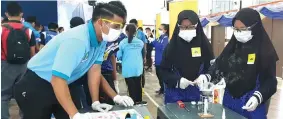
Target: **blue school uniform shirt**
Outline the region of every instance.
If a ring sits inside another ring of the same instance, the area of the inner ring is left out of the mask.
[[[54,31],[50,30],[49,30],[45,32],[42,32],[44,36],[44,39],[41,39],[41,44],[46,45],[51,39],[57,35],[58,35],[58,33]]]
[[[23,25],[28,28],[32,30],[33,32],[37,43],[41,41],[37,40],[40,39],[40,32],[35,29],[31,24],[27,22],[23,22]]]
[[[136,38],[137,38],[141,40],[145,43],[147,43],[147,40],[145,34],[139,29],[138,29],[136,34]]]
[[[115,42],[107,43],[106,48],[106,50],[104,54],[104,60],[101,67],[102,73],[105,72],[109,71],[113,71],[113,68],[112,63],[110,57],[111,55],[115,54],[116,57],[116,53],[119,49],[119,44],[123,39],[127,37],[124,33],[121,33],[117,40]]]
[[[81,25],[60,34],[55,37],[36,55],[28,62],[28,68],[37,74],[38,76],[50,83],[52,75],[59,77],[67,81],[68,85],[69,84],[77,80],[82,76],[95,64],[101,64],[103,60],[103,56],[106,45],[105,41],[98,42],[93,24],[90,22],[87,24]]]
[[[163,52],[168,43],[168,36],[166,35],[162,35],[157,39],[152,42],[152,43],[155,48],[155,65],[158,66],[161,64]]]
[[[119,50],[117,54],[117,58],[122,61],[122,74],[124,78],[135,77],[139,76],[142,74],[143,70],[143,65],[142,50],[144,46],[144,44],[141,40],[134,37],[131,43],[128,43],[128,38],[126,38],[120,42],[119,46]]]

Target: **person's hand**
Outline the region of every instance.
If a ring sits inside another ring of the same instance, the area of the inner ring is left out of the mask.
[[[117,79],[115,80],[114,81],[114,85],[115,89],[117,92],[118,95],[119,93],[119,83]]]
[[[258,102],[256,97],[254,96],[252,96],[248,101],[245,106],[242,107],[242,109],[249,111],[254,111],[257,107],[259,104],[259,102]]]
[[[122,105],[126,107],[130,107],[134,105],[134,101],[129,97],[128,96],[124,96],[116,95],[113,99],[114,102],[120,105]]]
[[[101,112],[107,112],[113,108],[113,106],[105,103],[101,103],[98,101],[94,101],[96,102],[93,102],[91,106],[93,110],[95,110]]]
[[[77,113],[71,118],[69,119],[94,119],[94,117],[91,117],[93,116],[89,113]]]
[[[210,79],[211,76],[208,74],[202,74],[194,81],[195,85],[196,83],[200,89],[202,89],[204,84],[208,83]]]
[[[194,82],[190,81],[187,79],[182,77],[180,80],[179,88],[184,89],[188,87],[190,85],[194,85]],[[177,87],[178,87],[178,86],[177,85]]]
[[[148,38],[148,39],[150,43],[154,41],[154,38]]]
[[[262,95],[259,91],[255,91],[253,95],[248,101],[245,106],[242,107],[242,109],[244,109],[248,111],[254,111],[257,107],[262,101],[263,100]]]
[[[146,58],[143,58],[143,61],[145,65],[146,63]]]

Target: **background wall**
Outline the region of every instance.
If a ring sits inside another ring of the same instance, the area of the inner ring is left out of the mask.
[[[18,1],[18,2],[22,7],[24,14],[24,18],[26,18],[28,16],[36,16],[38,21],[42,24],[44,25],[48,25],[49,22],[56,22],[56,24],[58,20],[57,13],[57,1]],[[1,16],[5,16],[6,8],[6,4],[7,6],[8,1],[1,1]]]
[[[262,21],[266,31],[271,39],[274,46],[279,57],[279,61],[277,63],[277,73],[276,73],[278,77],[283,77],[283,47],[282,48],[283,40],[283,20],[277,20],[266,18],[265,17]]]

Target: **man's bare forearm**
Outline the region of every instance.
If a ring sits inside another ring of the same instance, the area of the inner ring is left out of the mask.
[[[35,52],[36,46],[32,46],[31,48],[30,46],[30,54],[32,58],[35,54]]]
[[[113,99],[117,94],[110,86],[109,84],[103,76],[101,74],[101,86],[103,90],[107,95]]]
[[[69,116],[73,117],[78,111],[73,102],[71,97],[67,82],[65,80],[55,76],[52,76],[52,78],[51,82],[54,92],[56,96],[56,97],[60,104],[69,115]]]
[[[91,67],[88,73],[88,84],[90,93],[92,100],[92,102],[94,102],[99,100],[99,91],[100,81],[101,73],[100,69],[101,71],[100,67],[101,68],[99,65],[95,65]]]

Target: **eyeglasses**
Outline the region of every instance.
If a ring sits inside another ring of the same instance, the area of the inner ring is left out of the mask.
[[[191,25],[187,26],[179,25],[177,26],[181,29],[179,30],[192,30],[196,29],[197,25],[196,23],[195,25]]]
[[[116,22],[106,19],[102,19],[100,20],[105,21],[109,23],[110,23],[110,27],[114,29],[119,30],[123,28],[125,26],[123,25],[125,24]]]
[[[237,32],[246,31],[250,31],[257,23],[258,22],[255,23],[248,27],[244,28],[240,28],[232,27],[234,31],[239,31]]]

